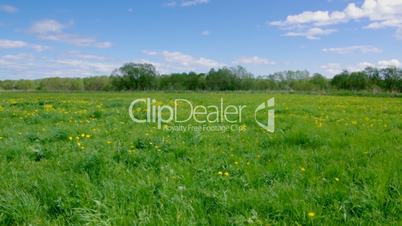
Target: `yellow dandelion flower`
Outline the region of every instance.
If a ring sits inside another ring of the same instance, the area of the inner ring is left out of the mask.
[[[341,180],[337,177],[335,177],[335,181],[339,182]]]
[[[82,132],[81,137],[85,137],[85,133],[83,133]]]
[[[227,172],[223,172],[225,173],[223,175],[227,177],[227,176],[231,175]]]
[[[86,138],[91,138],[91,135],[87,134],[86,133]]]
[[[81,143],[78,142],[77,145],[80,146],[81,146]]]
[[[222,170],[221,172],[220,170],[218,173],[219,176],[222,176],[223,174]]]
[[[247,125],[243,124],[242,124],[239,129],[241,133],[242,132],[243,132],[247,130]]]
[[[69,139],[70,141],[73,140],[73,137],[70,136]]]
[[[112,144],[112,141],[107,141],[107,144]]]
[[[307,170],[303,167],[301,167],[300,170],[304,172],[305,171]]]
[[[308,217],[313,218],[316,216],[316,213],[312,211],[311,211],[309,212],[308,213]]]
[[[236,162],[233,163],[236,165],[240,164],[236,161]]]
[[[53,110],[53,105],[49,104],[45,104],[44,106],[44,110],[46,111],[50,111]]]

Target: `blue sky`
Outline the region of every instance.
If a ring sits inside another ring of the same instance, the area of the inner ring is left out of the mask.
[[[13,0],[15,1],[0,1],[0,79],[10,79],[39,78],[56,76],[65,77],[80,77],[107,74],[125,62],[142,62],[153,63],[161,73],[192,71],[205,72],[214,67],[242,65],[255,74],[262,75],[283,70],[307,69],[311,72],[320,72],[329,77],[344,69],[359,70],[367,66],[384,67],[390,65],[401,66],[402,54],[402,0],[328,0],[324,1],[310,0],[287,0],[277,1],[255,0],[176,0],[130,1],[126,0],[104,1],[42,1]]]

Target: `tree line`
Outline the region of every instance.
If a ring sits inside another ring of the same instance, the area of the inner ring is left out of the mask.
[[[204,90],[219,91],[242,90],[272,90],[305,91],[346,90],[358,91],[365,90],[373,91],[402,92],[402,71],[400,68],[392,67],[381,69],[370,67],[358,72],[352,72],[344,71],[330,79],[318,73],[311,74],[307,71],[284,71],[262,76],[255,76],[244,68],[240,66],[230,68],[226,67],[216,69],[212,69],[207,73],[198,73],[194,72],[184,73],[159,74],[154,66],[150,64],[144,64],[128,63],[115,70],[110,76],[99,76],[84,78],[62,78],[58,77],[33,80],[6,80],[0,81],[0,89],[5,90],[28,90],[51,91],[123,91],[146,90]]]

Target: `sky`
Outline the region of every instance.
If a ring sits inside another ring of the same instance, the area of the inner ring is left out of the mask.
[[[208,72],[210,68],[229,67],[241,65],[256,75],[264,75],[283,70],[307,70],[313,73],[318,72],[330,77],[344,69],[352,71],[361,70],[368,66],[382,67],[393,66],[402,67],[402,0],[283,0],[279,1],[255,0],[154,0],[150,1],[128,0],[100,1],[91,0],[85,1],[72,0],[66,1],[24,0],[0,1],[0,79],[33,79],[49,77],[85,77],[99,75],[108,75],[122,64],[130,62],[154,64],[160,73],[183,72],[193,71],[200,72]]]

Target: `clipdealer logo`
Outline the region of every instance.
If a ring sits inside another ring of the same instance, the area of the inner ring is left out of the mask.
[[[220,123],[241,124],[245,113],[244,110],[248,107],[245,105],[225,105],[223,98],[220,99],[220,103],[217,105],[195,105],[190,101],[186,99],[175,99],[170,105],[162,104],[155,99],[149,98],[141,98],[133,101],[131,103],[128,110],[129,115],[133,122],[142,124],[145,123],[156,123],[158,128],[161,129],[163,125],[173,123],[178,124],[182,124],[190,122],[194,122],[200,124],[216,124]],[[254,117],[258,126],[269,132],[273,133],[275,130],[275,112],[274,108],[276,99],[272,98],[258,106],[255,110]],[[265,116],[266,112],[266,120],[262,121],[256,116],[261,113]],[[142,114],[142,117],[137,116]]]

